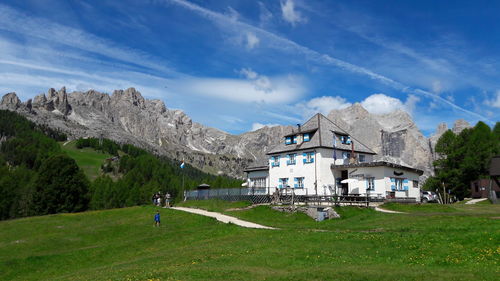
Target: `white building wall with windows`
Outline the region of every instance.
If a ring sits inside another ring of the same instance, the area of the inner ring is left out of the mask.
[[[284,153],[271,155],[269,162],[269,180],[271,188],[285,188],[279,179],[288,178],[288,185],[294,189],[296,195],[300,195],[315,194],[315,181],[317,174],[318,167],[321,166],[317,151],[313,150],[307,150],[303,151],[298,151],[291,153]],[[303,178],[303,188],[299,187],[295,188],[295,178]],[[295,159],[295,164],[291,163],[287,163],[288,158],[287,154],[296,154]],[[303,154],[306,153],[312,153],[312,161],[303,162],[308,157]],[[279,157],[278,162],[276,162],[275,157]],[[277,165],[273,163],[277,163]]]
[[[386,198],[392,194],[393,194],[395,198],[406,198],[411,197],[416,198],[416,201],[420,201],[420,189],[418,185],[419,176],[416,172],[395,168],[384,166],[380,166],[376,167],[364,167],[348,168],[348,174],[350,179],[356,179],[348,184],[349,190],[349,194],[358,194],[362,196],[368,195],[372,197]],[[367,190],[369,178],[373,178],[374,188],[371,190]],[[401,188],[395,185],[398,179],[402,182]],[[398,175],[394,175],[395,171]]]

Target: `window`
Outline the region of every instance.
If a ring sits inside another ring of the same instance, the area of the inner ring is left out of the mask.
[[[418,188],[419,184],[419,181],[415,180],[411,181],[413,182],[413,188]]]
[[[303,162],[304,164],[309,163],[314,163],[314,152],[304,152],[303,155]]]
[[[290,136],[286,137],[285,138],[285,144],[288,144],[286,145],[292,144],[292,137]]]
[[[259,177],[257,178],[250,178],[250,187],[266,187],[266,177]]]
[[[346,151],[342,152],[342,155],[343,159],[350,159],[351,157],[351,153],[349,152],[344,152]]]
[[[339,138],[341,143],[344,144],[351,144],[351,140],[349,136],[345,135],[340,135]]]
[[[294,188],[304,188],[304,177],[297,177],[295,178],[294,179]]]
[[[408,181],[407,179],[399,178],[391,178],[391,190],[394,191],[399,191],[408,190]]]
[[[295,165],[296,163],[296,154],[294,153],[292,154],[288,154],[287,156],[288,160],[287,161],[287,165]]]
[[[286,188],[288,185],[288,178],[280,178],[279,181],[279,183],[278,187],[281,188]]]
[[[297,135],[293,136],[292,141],[293,144],[297,144],[297,136],[295,136]]]
[[[303,141],[306,142],[310,141],[310,134],[309,133],[305,133],[304,135],[303,133]]]
[[[366,161],[365,156],[366,155],[360,154],[359,155],[359,162],[361,163]]]
[[[279,167],[279,162],[280,156],[272,156],[271,159],[271,167]]]
[[[369,190],[375,190],[375,180],[374,182],[375,178],[373,177],[369,177],[371,178],[366,178],[366,189]]]

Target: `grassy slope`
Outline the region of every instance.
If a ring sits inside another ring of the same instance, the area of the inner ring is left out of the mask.
[[[279,226],[282,230],[256,230],[221,224],[209,218],[161,208],[163,226],[159,228],[152,227],[152,217],[156,209],[150,206],[29,218],[0,222],[0,279],[9,280],[43,279],[48,280],[188,280],[212,279],[219,280],[466,280],[495,280],[499,273],[500,243],[500,221],[490,218],[500,212],[499,205],[486,206],[472,206],[442,215],[433,215],[430,211],[421,216],[415,213],[405,215],[376,213],[370,210],[346,207],[339,210],[343,215],[342,219],[317,223],[300,214],[286,214],[273,211],[264,206],[244,211],[232,211],[231,214],[268,225]]]
[[[100,168],[106,159],[111,157],[111,155],[95,151],[94,149],[90,148],[77,149],[75,145],[76,143],[74,140],[64,145],[61,142],[61,148],[72,158],[76,161],[78,165],[84,172],[91,181],[98,177],[100,172]]]

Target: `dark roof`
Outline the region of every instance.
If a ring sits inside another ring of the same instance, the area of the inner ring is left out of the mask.
[[[500,176],[500,155],[496,156],[494,156],[491,161],[490,168],[490,176]]]
[[[249,167],[244,170],[244,172],[260,171],[263,170],[269,170],[269,166],[256,166],[252,167]]]
[[[336,165],[332,164],[330,169],[344,169],[349,168],[368,167],[376,167],[383,166],[400,169],[414,172],[420,175],[424,173],[423,171],[418,169],[389,162],[383,161],[379,161],[375,162],[369,162],[353,164],[341,165]]]
[[[342,144],[337,136],[342,135],[350,135],[351,140],[354,144],[354,151],[370,154],[376,154],[375,152],[363,144],[322,114],[318,113],[312,117],[300,127],[300,132],[298,128],[293,129],[291,133],[288,133],[280,139],[280,143],[266,153],[270,154],[300,150],[304,150],[321,147],[333,149],[333,134],[335,133],[337,137],[337,141],[336,148],[339,150],[351,151],[351,144]],[[286,145],[284,137],[298,134],[300,133],[310,133],[310,141],[299,144],[292,144]]]

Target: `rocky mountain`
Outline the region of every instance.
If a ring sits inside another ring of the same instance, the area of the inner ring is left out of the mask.
[[[439,157],[438,156],[435,151],[435,148],[438,141],[441,136],[449,129],[446,123],[440,123],[437,128],[435,134],[434,134],[429,138],[429,142],[432,154],[432,159],[435,160]],[[459,119],[454,122],[453,128],[452,126],[451,130],[456,134],[458,134],[467,128],[471,128],[472,126],[466,121],[462,119]]]
[[[0,108],[17,111],[37,123],[45,124],[64,132],[73,139],[84,137],[105,137],[121,143],[131,143],[149,150],[157,154],[185,161],[205,171],[216,174],[223,173],[234,176],[242,176],[244,167],[266,163],[267,159],[266,152],[281,140],[281,136],[293,128],[289,126],[266,127],[239,135],[234,135],[194,122],[182,110],[169,110],[161,100],[147,100],[134,88],[114,91],[111,95],[91,90],[84,92],[67,93],[65,87],[58,91],[50,88],[47,94],[41,94],[23,103],[19,99],[15,93],[8,93],[2,97]],[[397,111],[383,115],[371,114],[358,103],[347,108],[331,111],[327,117],[346,130],[363,143],[378,153],[376,159],[394,162],[422,169],[427,176],[432,174],[432,162],[435,158],[434,149],[437,140],[447,129],[446,124],[440,124],[435,134],[428,139],[422,134],[413,121],[410,115],[403,111]],[[458,120],[453,127],[454,132],[459,132],[470,125],[463,120]]]
[[[408,113],[400,110],[388,114],[380,115],[371,114],[358,103],[341,110],[334,110],[329,113],[328,118],[337,123],[342,125],[354,136],[361,142],[374,150],[377,154],[375,160],[383,160],[411,166],[424,170],[428,176],[432,171],[432,155],[428,140],[419,130]]]
[[[45,124],[67,133],[72,139],[84,137],[105,137],[121,143],[131,143],[149,150],[160,155],[165,155],[177,159],[184,159],[189,163],[210,173],[224,173],[235,176],[241,176],[244,168],[266,159],[265,152],[278,141],[288,127],[284,126],[268,127],[238,135],[232,135],[217,129],[204,126],[191,120],[186,114],[179,110],[169,110],[161,100],[145,100],[140,93],[133,88],[125,90],[116,90],[110,95],[92,90],[85,92],[78,92],[66,93],[66,89],[62,88],[58,91],[50,88],[47,94],[41,94],[23,103],[19,99],[15,93],[6,94],[2,99],[0,107],[17,111],[37,123]]]

